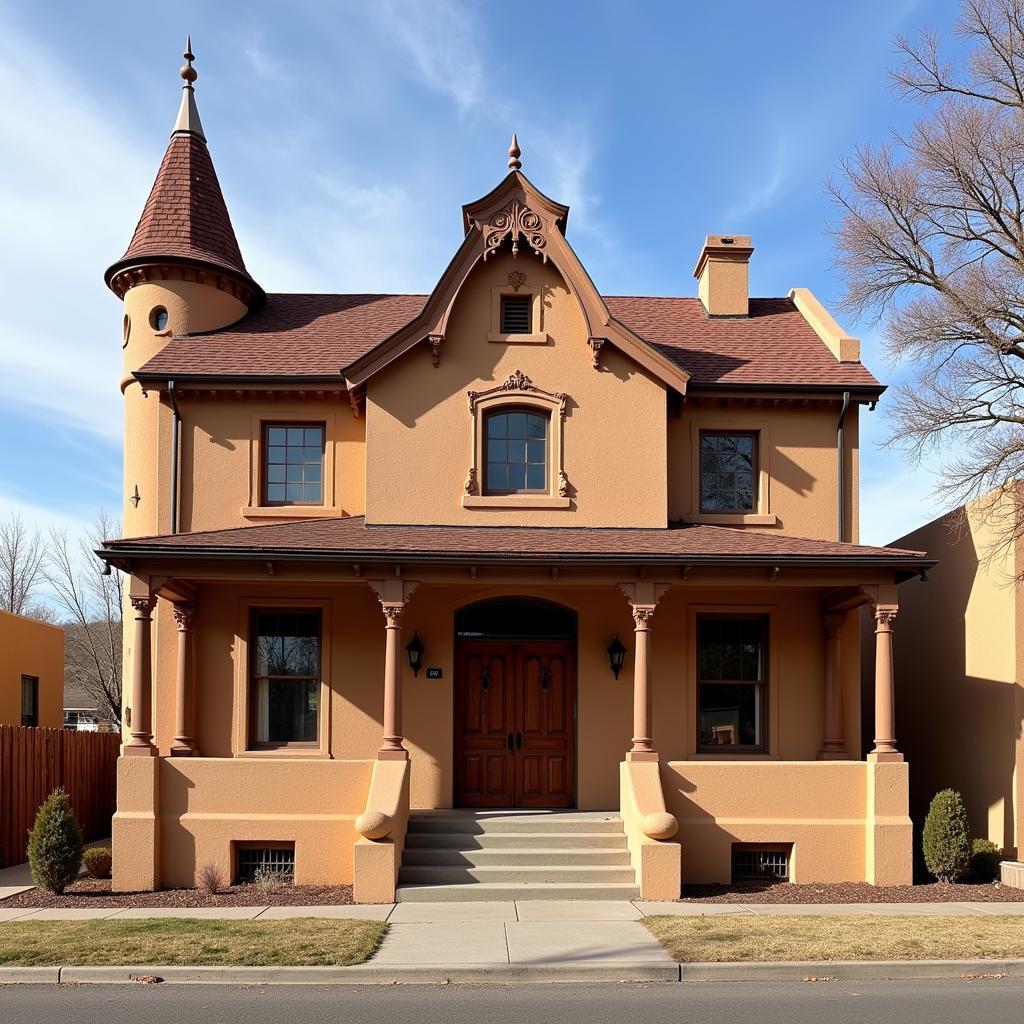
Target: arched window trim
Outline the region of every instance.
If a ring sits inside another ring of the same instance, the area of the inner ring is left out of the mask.
[[[516,370],[503,384],[483,392],[468,391],[469,405],[472,421],[472,448],[462,504],[468,508],[570,508],[572,502],[570,485],[563,463],[564,421],[569,397],[566,393],[549,392],[535,385],[526,374]],[[544,412],[549,416],[547,489],[545,493],[531,492],[507,494],[483,494],[483,468],[485,464],[485,425],[486,415],[500,409],[530,409]]]

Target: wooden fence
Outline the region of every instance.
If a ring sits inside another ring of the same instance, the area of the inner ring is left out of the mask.
[[[118,733],[109,734],[73,731],[53,728],[27,728],[0,724],[0,868],[24,862],[26,857],[27,836],[39,806],[53,790],[63,787],[68,794],[86,842],[110,836],[112,816],[115,808],[116,768],[121,738]]]

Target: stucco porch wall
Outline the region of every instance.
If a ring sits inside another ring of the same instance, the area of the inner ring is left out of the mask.
[[[868,803],[868,772],[874,768],[864,762],[825,762],[749,761],[726,763],[720,761],[675,761],[662,764],[661,776],[667,809],[679,822],[678,840],[682,847],[682,877],[684,884],[729,883],[731,876],[731,848],[733,843],[792,843],[791,880],[798,883],[860,881],[866,878],[866,829],[872,825]]]
[[[353,871],[352,846],[358,837],[353,821],[364,809],[374,761],[262,761],[254,759],[162,758],[159,764],[160,877],[162,887],[192,886],[196,870],[209,863],[221,868],[225,878],[233,878],[232,842],[295,842],[296,884],[351,884]]]

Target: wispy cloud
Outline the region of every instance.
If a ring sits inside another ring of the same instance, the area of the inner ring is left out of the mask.
[[[481,39],[485,38],[472,7],[457,0],[440,0],[427,4],[417,0],[385,0],[376,4],[374,10],[377,21],[400,46],[423,82],[433,90],[450,97],[463,113],[483,102],[485,79],[483,64],[478,54]]]
[[[745,193],[734,201],[721,215],[725,227],[730,230],[737,227],[742,228],[744,220],[769,209],[781,195],[787,180],[790,168],[790,149],[785,140],[779,139],[777,143],[772,159],[760,174],[754,173],[755,163],[745,164],[743,170],[743,180],[749,184]]]

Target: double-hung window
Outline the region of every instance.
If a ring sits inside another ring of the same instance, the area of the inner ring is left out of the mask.
[[[267,747],[291,745],[316,745],[319,734],[319,707],[321,676],[321,613],[317,610],[272,610],[254,609],[251,618],[250,673],[251,736],[255,747]]]
[[[755,513],[758,505],[758,436],[757,432],[719,431],[702,431],[700,435],[700,512],[706,514]]]
[[[289,424],[263,424],[262,496],[264,505],[324,505],[324,469],[325,427],[323,423]]]
[[[699,615],[697,622],[698,646],[697,658],[698,698],[698,750],[705,752],[755,752],[766,750],[767,673],[766,669],[767,617],[762,615],[709,615]]]

